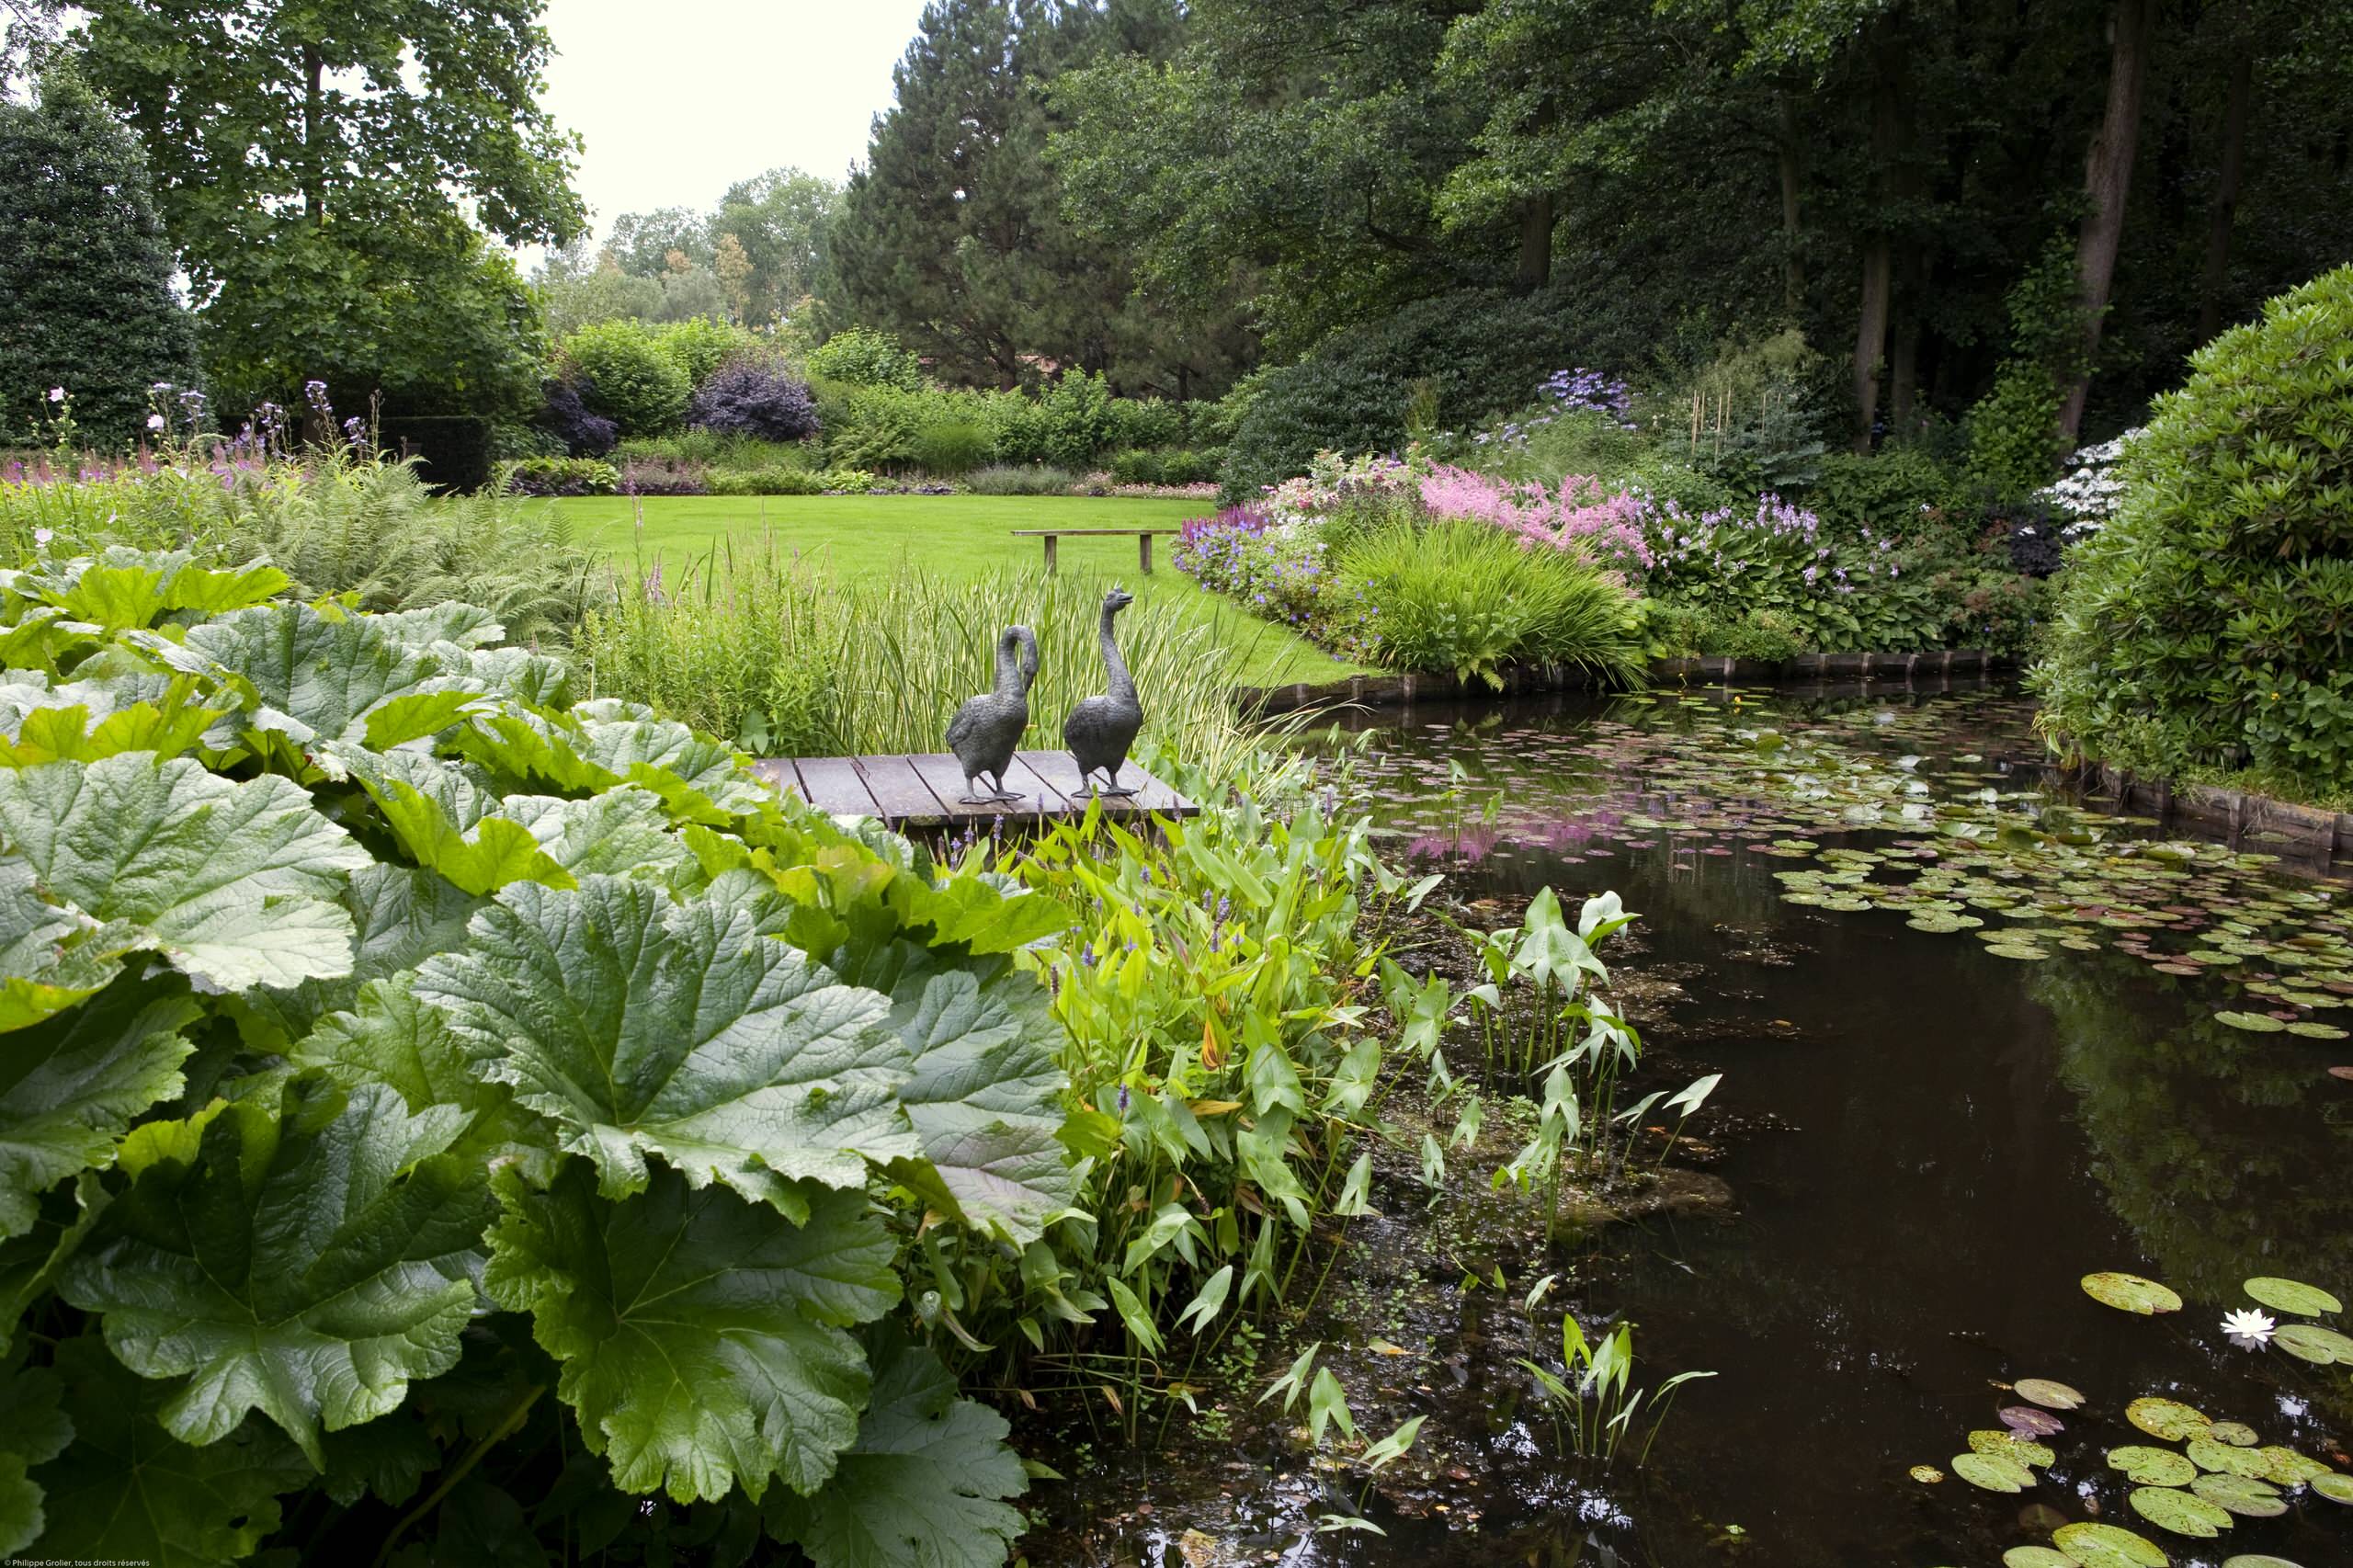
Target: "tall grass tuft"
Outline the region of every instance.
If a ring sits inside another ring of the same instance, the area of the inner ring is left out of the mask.
[[[957,705],[993,682],[992,648],[1005,625],[1029,624],[1041,653],[1026,748],[1059,749],[1061,719],[1076,700],[1105,689],[1097,631],[1101,600],[1113,579],[1076,572],[1052,577],[1002,569],[969,580],[942,577],[908,563],[886,576],[845,579],[781,548],[771,536],[738,536],[684,563],[656,558],[614,573],[585,619],[574,650],[575,667],[595,694],[645,702],[755,752],[804,756],[938,752]],[[1119,617],[1118,637],[1147,714],[1139,757],[1165,746],[1215,778],[1237,778],[1256,745],[1240,727],[1231,699],[1242,656],[1219,625],[1192,619],[1176,606],[1142,599]]]
[[[1361,591],[1369,631],[1362,651],[1375,662],[1406,670],[1452,669],[1462,680],[1476,676],[1501,689],[1503,670],[1515,664],[1556,663],[1578,666],[1615,684],[1639,684],[1643,665],[1632,595],[1619,577],[1594,567],[1574,551],[1525,547],[1512,535],[1483,522],[1396,522],[1351,544],[1341,560],[1342,572]]]

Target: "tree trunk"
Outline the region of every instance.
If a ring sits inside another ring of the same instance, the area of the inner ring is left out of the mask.
[[[2202,287],[2197,340],[2200,345],[2211,339],[2220,329],[2234,217],[2243,174],[2245,140],[2251,103],[2254,62],[2251,54],[2242,53],[2234,62],[2229,85],[2218,184],[2212,207]]]
[[[1515,289],[1519,293],[1531,293],[1545,287],[1549,282],[1555,210],[1553,198],[1546,192],[1530,198],[1522,208]]]
[[[1785,312],[1793,323],[1802,318],[1804,301],[1804,269],[1801,245],[1802,225],[1801,197],[1802,170],[1799,123],[1793,97],[1786,90],[1779,95],[1779,130],[1777,147],[1785,257],[1783,281]]]
[[[2108,306],[2124,222],[2137,146],[2151,31],[2152,0],[2115,0],[2111,27],[2111,68],[2104,118],[2087,151],[2086,182],[2087,210],[2078,237],[2079,301],[2086,315],[2082,358],[2064,400],[2060,421],[2061,446],[2072,449],[2078,437],[2104,313]]]
[[[1886,352],[1893,290],[1892,195],[1895,188],[1894,165],[1900,151],[1904,60],[1902,41],[1891,22],[1879,22],[1873,47],[1873,120],[1870,153],[1881,206],[1865,243],[1856,347],[1852,367],[1858,426],[1854,449],[1860,453],[1870,452],[1880,399],[1881,369]]]

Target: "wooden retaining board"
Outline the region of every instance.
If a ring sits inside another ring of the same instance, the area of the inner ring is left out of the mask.
[[[1066,752],[1019,751],[1004,781],[1023,798],[1018,801],[964,804],[965,780],[961,764],[951,755],[935,754],[758,759],[753,770],[772,786],[830,813],[873,816],[896,828],[1030,826],[1084,816],[1092,799],[1081,787],[1075,761]],[[1121,770],[1120,782],[1137,792],[1131,798],[1103,797],[1103,814],[1111,820],[1130,821],[1154,815],[1186,817],[1198,814],[1199,807],[1131,761]]]

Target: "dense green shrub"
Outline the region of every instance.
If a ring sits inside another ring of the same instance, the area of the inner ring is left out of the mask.
[[[192,385],[196,361],[190,321],[173,295],[174,258],[154,208],[144,161],[135,142],[93,97],[69,65],[60,64],[44,75],[36,105],[0,100],[0,439],[28,436],[62,411],[48,396],[53,387],[68,394],[81,438],[117,449],[149,436],[150,386],[159,382]]]
[[[2114,520],[2076,547],[2063,583],[2048,659],[2033,672],[2047,726],[2065,748],[2133,769],[2162,773],[2251,769],[2290,789],[2327,795],[2353,788],[2353,267],[2341,267],[2268,302],[2260,320],[2228,332],[2193,356],[2188,384],[2160,400],[2147,427],[2120,459],[2124,489]]]
[[[1152,399],[1122,398],[1112,400],[1107,411],[1103,437],[1106,446],[1127,449],[1151,449],[1180,446],[1188,437],[1185,405]]]
[[[809,385],[772,366],[745,360],[725,364],[699,383],[690,400],[688,414],[693,427],[726,436],[779,443],[797,441],[817,434],[819,426],[815,404]]]
[[[996,446],[999,456],[1008,462],[1040,462],[1076,469],[1086,469],[1110,441],[1116,403],[1103,377],[1081,372],[1066,373],[1033,399],[1007,395],[994,401],[997,420]]]
[[[1647,653],[1660,658],[1724,657],[1769,663],[1785,662],[1806,651],[1785,617],[1768,609],[1751,609],[1745,614],[1729,618],[1698,606],[1657,599],[1642,600],[1640,633]]]
[[[1859,538],[1865,528],[1880,533],[1902,533],[1920,528],[1924,515],[1938,512],[1953,504],[1960,484],[1942,464],[1915,447],[1894,446],[1870,456],[1841,452],[1821,457],[1813,481],[1798,493],[1806,506],[1842,538]]]
[[[658,436],[676,431],[684,422],[693,387],[688,374],[645,327],[634,322],[616,321],[584,326],[564,343],[563,352],[568,367],[579,375],[582,396],[591,410],[613,421],[622,437]]]
[[[725,496],[797,495],[824,494],[830,486],[828,472],[795,467],[713,470],[709,475],[706,483],[710,494]]]
[[[506,489],[516,494],[541,496],[569,496],[613,494],[618,487],[619,472],[612,464],[591,458],[533,457],[506,464]]]
[[[911,447],[915,463],[929,474],[950,477],[960,476],[989,461],[995,452],[995,437],[988,426],[974,419],[950,418],[931,420],[918,428]]]
[[[858,385],[915,391],[923,385],[922,366],[916,356],[900,345],[892,334],[854,328],[835,334],[808,354],[806,368],[812,376]]]
[[[818,412],[830,463],[883,471],[905,468],[916,462],[918,438],[932,400],[922,394],[910,394],[892,388],[858,386],[841,398],[819,398]],[[828,419],[828,402],[837,412]]]
[[[1517,296],[1484,290],[1464,290],[1415,302],[1385,321],[1336,332],[1301,361],[1257,377],[1232,438],[1222,476],[1229,494],[1244,494],[1302,472],[1319,449],[1351,455],[1400,449],[1408,436],[1408,414],[1419,400],[1427,418],[1445,429],[1468,429],[1492,414],[1525,403],[1552,371],[1573,361],[1575,298],[1563,290]]]
[[[654,342],[676,362],[698,390],[730,360],[757,354],[763,340],[742,328],[705,316],[698,316],[656,327],[651,334]]]
[[[1613,682],[1639,684],[1643,661],[1634,597],[1625,586],[1565,550],[1524,549],[1510,533],[1484,523],[1457,522],[1422,526],[1403,522],[1374,531],[1347,550],[1338,564],[1347,585],[1361,597],[1362,620],[1353,637],[1355,651],[1373,663],[1404,670],[1451,670],[1461,679],[1480,678],[1500,688],[1503,671],[1515,665],[1545,661],[1577,665]]]

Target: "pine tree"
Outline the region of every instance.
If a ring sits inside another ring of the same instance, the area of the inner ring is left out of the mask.
[[[138,144],[106,111],[67,62],[45,72],[34,104],[0,103],[0,428],[18,434],[48,412],[48,389],[65,388],[85,437],[108,446],[127,445],[143,432],[153,382],[192,383],[195,373],[191,321],[172,292],[173,264]]]

